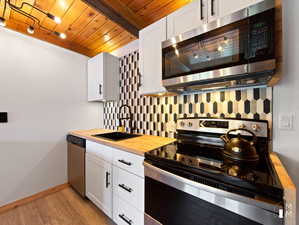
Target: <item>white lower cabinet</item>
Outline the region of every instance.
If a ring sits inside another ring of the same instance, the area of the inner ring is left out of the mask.
[[[144,171],[143,163],[144,157],[100,144],[93,142],[87,141],[86,148],[86,195],[91,201],[117,224],[120,225],[144,225]]]
[[[122,199],[127,202],[140,211],[144,212],[144,179],[137,176],[117,167],[118,166],[113,166],[113,198],[116,194],[118,196]]]
[[[143,212],[139,211],[117,196],[113,196],[113,206],[114,204],[113,211],[113,219],[116,224],[121,225],[143,225],[144,223],[144,214]]]
[[[103,160],[96,155],[88,153],[86,155],[86,196],[99,208],[108,216],[112,218],[112,164]]]

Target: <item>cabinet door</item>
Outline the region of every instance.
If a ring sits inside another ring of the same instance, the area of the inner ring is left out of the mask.
[[[210,22],[216,19],[226,16],[230,14],[238,11],[247,7],[258,3],[259,2],[264,1],[262,0],[208,0],[208,18],[209,22]]]
[[[90,101],[97,100],[99,97],[98,85],[99,81],[98,75],[99,69],[99,64],[97,56],[88,60],[88,100]]]
[[[139,38],[139,43],[140,59],[139,64],[141,76],[141,82],[140,93],[141,95],[146,94],[154,94],[166,91],[162,84],[162,42],[166,40],[166,17],[147,27],[140,31]]]
[[[195,0],[192,2],[180,9],[167,16],[167,39],[168,39],[186,32],[198,27],[207,22],[207,0]]]
[[[102,55],[98,55],[88,60],[88,100],[91,101],[103,100],[103,57]]]
[[[100,54],[96,57],[98,57],[99,68],[98,79],[98,85],[97,85],[99,100],[104,100],[106,96],[104,96],[105,90],[103,89],[105,89],[107,85],[104,81],[105,72],[107,72],[108,75],[108,71],[104,71],[107,66],[105,62],[104,54]]]
[[[112,168],[111,164],[107,162],[96,156],[87,153],[86,156],[86,196],[109,217],[112,217],[112,192],[111,175]]]

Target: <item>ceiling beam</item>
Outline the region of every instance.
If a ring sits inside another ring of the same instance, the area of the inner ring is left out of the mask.
[[[104,0],[84,0],[82,1],[86,3],[108,18],[126,30],[133,35],[138,38],[139,36],[139,28],[134,25],[131,23],[119,13],[117,11],[107,4],[106,4]]]
[[[148,25],[141,16],[137,15],[129,6],[125,4],[120,0],[101,0],[105,3],[112,8],[121,15],[128,20],[128,21],[139,29],[141,29]]]

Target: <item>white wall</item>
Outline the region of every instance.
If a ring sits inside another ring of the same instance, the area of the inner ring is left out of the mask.
[[[2,28],[0,32],[0,112],[8,112],[9,122],[0,126],[0,206],[12,201],[28,196],[49,188],[67,182],[66,144],[65,137],[69,130],[102,127],[99,115],[101,108],[99,103],[87,103],[87,57],[78,54],[55,46]]]
[[[298,145],[299,137],[299,42],[299,25],[298,21],[299,1],[287,0],[283,1],[283,21],[284,47],[284,66],[283,77],[280,83],[274,87],[273,100],[274,100],[273,105],[274,114],[273,112],[274,140],[273,146],[275,151],[279,153],[282,160],[298,189],[299,187],[299,143]],[[290,131],[284,130],[280,130],[278,127],[278,121],[280,113],[295,113],[294,124],[294,129]],[[297,199],[297,224],[299,224],[299,202]],[[297,197],[299,194],[297,190]]]
[[[110,53],[113,55],[119,57],[121,57],[135,51],[139,49],[139,40],[137,40],[139,39],[135,40],[122,47],[117,49]]]

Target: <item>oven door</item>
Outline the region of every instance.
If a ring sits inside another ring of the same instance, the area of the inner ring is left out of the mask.
[[[193,74],[201,74],[204,79],[208,80],[216,77],[210,76],[211,71],[222,76],[230,76],[258,72],[265,63],[269,65],[269,60],[275,59],[274,40],[274,9],[269,10],[247,18],[247,11],[244,10],[234,16],[225,17],[221,20],[212,22],[202,27],[193,30],[167,41],[163,42],[162,59],[163,71],[162,76],[164,85],[174,84],[166,80],[183,77]],[[237,17],[241,20],[229,23],[229,21],[235,21]],[[260,69],[255,72],[254,69]]]
[[[265,202],[255,200],[228,192],[195,182],[185,178],[176,175],[145,162],[145,225],[233,225],[282,225],[283,221],[282,216],[283,208],[279,205],[270,204]]]

